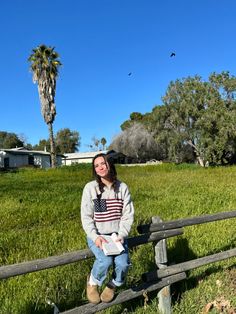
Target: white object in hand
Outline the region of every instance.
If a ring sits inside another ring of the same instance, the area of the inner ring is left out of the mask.
[[[102,246],[104,254],[107,255],[118,255],[125,250],[121,242],[120,241],[116,241],[118,238],[117,234],[113,232],[111,236],[107,235],[102,235],[102,237],[108,242],[102,242]]]

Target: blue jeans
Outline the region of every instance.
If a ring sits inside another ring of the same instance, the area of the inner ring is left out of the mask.
[[[93,241],[89,238],[87,238],[88,245],[90,249],[94,254],[96,258],[91,271],[92,279],[96,282],[98,286],[101,286],[107,275],[108,270],[112,266],[114,267],[112,276],[114,277],[112,281],[115,285],[119,287],[123,284],[130,265],[130,260],[129,260],[127,240],[125,240],[123,244],[125,251],[118,255],[110,256],[106,256],[101,249],[97,247]]]

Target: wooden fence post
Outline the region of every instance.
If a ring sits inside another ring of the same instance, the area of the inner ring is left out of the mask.
[[[171,314],[172,310],[171,309],[171,301],[170,290],[170,286],[166,286],[159,291],[157,297],[158,295],[158,305],[159,311],[163,314]],[[164,239],[157,242],[154,249],[155,249],[155,261],[158,268],[158,269],[162,269],[167,267],[167,256],[166,239]],[[158,223],[162,222],[161,218],[157,216],[156,217],[152,217],[152,223]]]

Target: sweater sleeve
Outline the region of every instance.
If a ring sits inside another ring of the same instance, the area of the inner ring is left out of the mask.
[[[121,220],[120,222],[118,235],[123,238],[126,238],[128,235],[130,231],[134,218],[134,208],[130,193],[128,188],[126,184],[122,183],[124,184],[124,202],[123,207]]]
[[[98,237],[97,230],[94,223],[94,206],[91,193],[91,189],[89,184],[86,184],[83,191],[81,205],[81,220],[83,228],[86,234],[89,238],[95,242],[96,238]]]

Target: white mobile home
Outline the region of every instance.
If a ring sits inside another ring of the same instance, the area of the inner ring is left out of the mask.
[[[15,148],[13,149],[0,149],[0,168],[16,168],[29,166],[33,166],[41,168],[50,168],[51,164],[50,152],[28,150],[25,148]],[[57,155],[57,165],[61,165],[62,163],[62,155]]]

